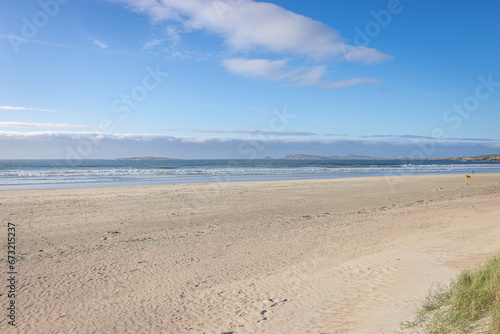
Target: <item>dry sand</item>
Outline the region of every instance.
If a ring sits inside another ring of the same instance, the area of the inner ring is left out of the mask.
[[[17,266],[17,328],[9,326],[5,315],[0,315],[0,332],[39,333],[380,333],[393,333],[402,321],[411,319],[414,308],[435,282],[447,282],[463,269],[470,268],[500,251],[500,174],[474,175],[466,186],[464,175],[394,177],[291,181],[39,190],[0,191],[1,249],[2,310],[7,304],[6,224],[16,223],[18,261]]]

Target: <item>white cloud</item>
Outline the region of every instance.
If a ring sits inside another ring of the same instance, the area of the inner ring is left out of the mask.
[[[268,155],[275,157],[281,157],[287,154],[303,153],[328,156],[354,154],[376,156],[405,157],[415,151],[415,141],[403,141],[393,138],[381,140],[297,138],[278,138],[271,135],[247,138],[194,137],[177,137],[166,135],[128,134],[104,134],[96,132],[65,132],[51,131],[29,132],[12,132],[0,131],[0,156],[5,159],[38,158],[52,158],[59,159],[79,157],[86,158],[108,158],[150,155],[206,159],[221,158],[241,158],[264,157]],[[494,152],[496,143],[446,142],[436,142],[433,157],[439,157],[488,154]]]
[[[315,66],[309,69],[305,69],[300,73],[298,75],[292,76],[291,81],[294,84],[298,86],[310,86],[319,84],[327,70],[326,66],[321,65],[319,66]]]
[[[171,25],[173,26],[169,26],[165,29],[165,33],[170,44],[175,44],[181,40],[181,33],[184,32],[183,30],[178,28],[178,27]]]
[[[261,79],[277,81],[285,80],[288,84],[296,86],[310,86],[319,84],[326,71],[326,67],[321,65],[320,66],[306,67],[295,67],[288,66],[288,61],[285,59],[276,60],[260,59],[235,58],[223,60],[222,64],[230,73],[252,78],[256,78]]]
[[[393,59],[391,56],[371,48],[348,45],[341,36],[338,31],[320,22],[299,14],[294,13],[274,4],[249,0],[230,1],[194,0],[110,0],[128,5],[131,9],[148,15],[155,21],[173,21],[180,22],[187,31],[202,30],[221,36],[230,49],[237,52],[259,50],[271,51],[281,53],[289,53],[317,58],[332,57],[349,55],[350,60],[370,63]]]
[[[203,137],[179,137],[167,135],[149,134],[114,134],[94,132],[89,131],[83,132],[46,131],[32,131],[28,132],[10,131],[0,131],[0,140],[20,140],[29,139],[52,140],[82,140],[97,139],[102,140],[104,139],[118,141],[149,141],[153,140],[172,141],[180,141],[199,142],[212,140],[215,138]],[[227,138],[219,138],[222,140],[227,140]]]
[[[323,78],[327,71],[326,66],[321,65],[310,67],[289,67],[286,59],[277,60],[259,59],[233,58],[235,59],[227,59],[222,62],[223,65],[230,73],[252,78],[256,78],[277,81],[285,81],[287,84],[295,86],[311,86],[318,85],[325,88],[331,88],[335,89],[342,88],[359,84],[377,84],[381,83],[379,80],[371,78],[353,78],[341,81],[328,81]]]
[[[0,122],[0,128],[4,127],[25,128],[44,128],[67,129],[90,129],[88,130],[94,129],[94,130],[99,128],[98,126],[80,125],[74,125],[62,123],[49,123],[51,122],[43,123],[37,123],[15,122]]]
[[[393,59],[393,56],[388,55],[378,51],[375,49],[362,46],[354,46],[343,43],[340,46],[343,56],[346,61],[353,62],[359,61],[365,64],[371,64],[391,60]]]
[[[109,47],[108,45],[94,38],[92,38],[92,41],[93,43],[101,48],[105,49]]]
[[[50,109],[34,108],[28,107],[10,106],[0,106],[0,110],[13,110],[30,111],[34,111],[53,112],[59,112],[56,110]]]
[[[326,82],[323,86],[326,88],[333,88],[337,89],[351,86],[359,84],[378,84],[382,83],[379,80],[371,78],[351,78],[351,79],[340,81]]]
[[[11,33],[9,35],[1,34],[0,32],[0,38],[3,39],[7,39],[10,41],[15,40],[21,42],[25,44],[28,43],[33,43],[41,45],[57,47],[64,48],[75,48],[73,47],[75,46],[66,44],[50,42],[34,39],[29,39],[21,37]]]
[[[396,135],[380,134],[378,135],[368,135],[360,136],[360,138],[369,138],[392,139],[416,140],[421,141],[431,141],[435,142],[440,141],[468,142],[500,142],[500,139],[486,138],[457,137],[448,137],[438,138],[431,136],[413,135],[409,134],[401,135]]]
[[[215,130],[207,129],[195,129],[197,130],[190,130],[194,132],[207,133],[222,133],[241,134],[260,135],[283,136],[312,136],[317,134],[315,133],[308,132],[292,131],[280,131],[258,130],[253,129],[249,130],[225,129],[213,129]]]
[[[305,57],[313,61],[335,60],[340,61],[359,62],[369,64],[390,60],[394,58],[376,49],[348,44],[338,31],[316,20],[292,12],[274,4],[249,0],[108,0],[124,4],[135,11],[146,14],[155,22],[163,21],[173,25],[167,28],[167,36],[179,37],[179,33],[195,31],[204,31],[219,36],[232,53],[262,52],[279,54],[300,59]],[[293,70],[282,71],[286,62],[279,60],[253,59],[244,64],[245,68],[238,70],[234,65],[244,58],[234,58],[223,62],[226,68],[232,73],[254,78],[277,80],[286,79],[288,83],[293,82],[297,85],[309,86],[319,83],[324,72],[323,65],[307,69],[299,66],[297,77],[293,78]],[[365,82],[361,80],[352,80],[352,84]],[[267,67],[272,73],[263,72]],[[182,26],[178,29],[175,24]]]
[[[170,7],[166,5],[161,1],[153,0],[141,0],[137,1],[131,0],[108,0],[114,2],[123,3],[129,6],[133,10],[139,12],[148,14],[154,22],[162,21],[167,20],[180,20],[179,14],[175,9]]]
[[[235,58],[233,59],[227,59],[223,61],[223,66],[231,73],[253,78],[258,78],[270,80],[281,80],[292,75],[294,73],[289,72],[285,69],[287,60],[283,59],[279,60],[257,59]]]
[[[323,144],[344,143],[390,143],[394,144],[422,142],[426,142],[431,139],[437,143],[443,144],[450,143],[452,144],[485,145],[489,147],[498,147],[500,139],[478,138],[453,138],[437,139],[428,136],[410,135],[382,135],[360,136],[361,139],[354,139],[296,138],[273,138],[276,136],[301,136],[308,137],[317,135],[318,134],[309,132],[289,131],[249,130],[227,129],[195,129],[190,131],[202,133],[237,134],[247,134],[259,136],[258,140],[263,141],[289,143],[319,143]],[[203,142],[254,141],[254,137],[243,139],[245,138],[187,136],[176,136],[161,134],[105,133],[93,131],[70,132],[62,131],[32,131],[28,132],[10,131],[0,131],[0,139],[55,139],[60,138],[78,140],[93,138],[117,141],[137,141],[141,142],[158,141],[174,141],[198,143]],[[326,136],[347,136],[347,134],[329,134]],[[67,128],[85,127],[76,125]],[[64,124],[59,124],[59,128],[64,128]],[[0,122],[0,127],[5,123],[9,122]],[[28,124],[37,124],[35,123],[25,123]]]
[[[165,40],[158,39],[154,39],[152,40],[147,42],[143,45],[142,49],[145,50],[149,49],[162,44],[164,41]]]

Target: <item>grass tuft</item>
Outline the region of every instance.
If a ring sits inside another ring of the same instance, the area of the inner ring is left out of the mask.
[[[417,314],[416,319],[403,325],[406,328],[418,328],[427,333],[483,333],[500,334],[500,256],[487,261],[483,266],[472,271],[463,272],[447,287],[432,288]]]

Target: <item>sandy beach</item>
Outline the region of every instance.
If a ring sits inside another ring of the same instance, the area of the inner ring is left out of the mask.
[[[16,327],[9,326],[5,310],[0,318],[0,331],[16,333],[383,333],[393,333],[402,321],[411,320],[415,307],[433,284],[449,282],[461,270],[471,268],[500,251],[500,174],[475,174],[467,185],[464,175],[406,176],[317,180],[120,187],[0,191],[1,243],[2,280],[7,279],[7,222],[15,224],[17,264]],[[0,298],[2,308],[8,303],[7,288],[3,286]]]

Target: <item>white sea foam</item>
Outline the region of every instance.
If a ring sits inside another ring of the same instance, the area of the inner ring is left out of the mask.
[[[0,163],[0,186],[26,185],[71,184],[122,182],[135,182],[152,181],[170,183],[180,179],[192,182],[203,179],[203,182],[218,182],[209,178],[225,178],[225,180],[238,180],[244,178],[273,180],[271,179],[302,178],[326,178],[358,176],[409,175],[449,173],[500,172],[500,163],[401,163],[386,161],[382,163],[376,161],[364,162],[339,162],[291,162],[287,161],[265,162],[240,161],[223,163],[219,161],[198,161],[178,163],[172,163],[168,166],[146,165],[131,166],[133,162],[124,162],[122,167],[119,163],[114,162],[108,166],[104,163],[98,161],[93,164],[89,163],[80,167],[71,167],[60,164],[56,166],[47,165],[27,164],[21,165]]]

